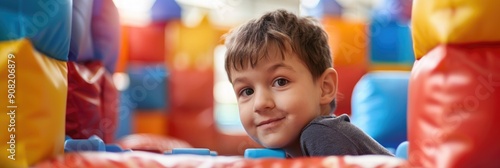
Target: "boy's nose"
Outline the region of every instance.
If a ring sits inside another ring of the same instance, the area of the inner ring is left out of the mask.
[[[255,93],[254,100],[254,112],[264,112],[272,109],[276,106],[275,105],[272,94],[268,91],[257,91],[259,92]]]

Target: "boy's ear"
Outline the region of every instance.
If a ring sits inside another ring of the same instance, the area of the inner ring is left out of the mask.
[[[330,104],[331,101],[336,97],[337,91],[338,81],[337,74],[336,70],[332,68],[327,68],[323,73],[320,78],[319,82],[321,89],[321,93],[320,104]]]

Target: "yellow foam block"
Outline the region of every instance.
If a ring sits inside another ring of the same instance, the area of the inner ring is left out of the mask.
[[[424,55],[439,44],[451,43],[456,44],[487,42],[495,42],[500,41],[500,24],[498,16],[500,1],[496,0],[419,0],[413,2],[412,19],[412,25],[414,48],[416,59],[420,59]]]
[[[169,21],[165,28],[168,35],[166,38],[166,44],[172,49],[168,49],[167,54],[166,62],[168,66],[174,69],[195,69],[204,70],[213,68],[213,55],[214,49],[218,42],[220,42],[220,37],[214,27],[212,26],[207,17],[204,17],[199,24],[193,27],[189,27],[176,20]]]
[[[0,167],[26,167],[43,160],[48,159],[64,152],[65,121],[65,117],[67,90],[67,66],[66,62],[53,59],[42,54],[36,51],[29,40],[25,39],[11,41],[4,41],[0,42],[0,107],[0,117]]]

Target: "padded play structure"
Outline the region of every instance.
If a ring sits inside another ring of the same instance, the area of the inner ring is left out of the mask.
[[[497,91],[500,79],[500,35],[497,31],[500,27],[494,14],[498,11],[497,7],[500,2],[492,0],[474,1],[467,1],[417,1],[413,7],[413,25],[412,23],[415,55],[417,59],[413,68],[409,83],[408,102],[408,115],[409,162],[416,166],[427,167],[496,167],[500,166],[500,161],[497,157],[500,153],[500,146],[497,141],[500,135],[497,130],[500,126],[499,120],[500,114],[495,110],[499,108],[500,95]]]
[[[323,6],[308,10],[320,18],[330,38],[334,64],[339,74],[339,89],[337,114],[350,114],[351,122],[394,153],[396,157],[370,155],[362,156],[333,156],[302,158],[286,158],[280,149],[262,149],[246,136],[220,133],[213,119],[213,87],[214,83],[213,50],[220,41],[219,37],[225,32],[214,28],[205,16],[196,27],[187,27],[180,22],[181,7],[173,0],[152,0],[149,13],[140,16],[147,20],[145,25],[125,25],[119,22],[120,14],[115,0],[42,0],[36,1],[18,0],[14,1],[0,1],[0,94],[0,107],[4,108],[0,123],[5,129],[0,129],[0,167],[246,167],[500,167],[500,148],[498,131],[500,116],[495,110],[500,107],[500,24],[496,18],[499,2],[495,0],[452,0],[416,1],[404,0],[387,0],[375,7],[368,20],[349,20],[342,17],[344,11],[351,11],[344,0],[321,0],[319,4]],[[127,73],[129,78],[128,88],[118,90],[112,76],[118,73]]]

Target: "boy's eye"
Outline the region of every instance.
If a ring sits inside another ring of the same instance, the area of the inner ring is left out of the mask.
[[[245,96],[249,96],[253,94],[254,92],[254,90],[249,88],[245,88],[247,89],[243,89],[240,93],[240,95]]]
[[[275,80],[273,84],[273,86],[286,86],[284,85],[288,84],[289,81],[285,79],[281,78],[280,78],[276,80]]]

